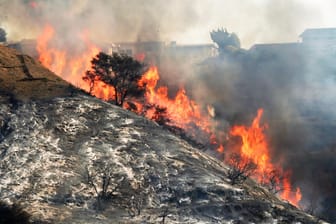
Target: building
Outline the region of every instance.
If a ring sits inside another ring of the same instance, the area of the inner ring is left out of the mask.
[[[133,57],[141,61],[145,60],[146,61],[157,64],[165,48],[165,46],[164,42],[156,41],[150,41],[142,42],[138,41],[140,42],[125,42],[115,43],[111,44],[109,49],[107,53],[111,54],[114,53],[119,53],[126,54]]]
[[[201,62],[207,58],[216,56],[218,53],[217,48],[213,45],[215,44],[202,44],[182,45],[177,45],[176,42],[171,42],[166,48],[166,53],[170,55],[169,56],[193,62],[193,63],[197,63]]]
[[[123,53],[141,60],[144,60],[149,63],[159,65],[161,60],[168,60],[166,59],[175,60],[179,60],[187,61],[193,63],[198,63],[207,58],[217,55],[217,51],[216,47],[212,44],[206,44],[184,45],[178,45],[175,41],[168,44],[164,42],[158,41],[149,41],[145,42],[137,42],[115,43],[111,44],[111,46],[107,52],[111,54],[115,52],[119,53]]]
[[[259,52],[265,55],[270,55],[274,53],[274,52],[290,55],[296,54],[302,50],[302,45],[299,43],[294,43],[281,43],[261,44],[256,44],[251,47],[249,51],[254,52]]]
[[[336,28],[315,28],[313,29],[307,29],[298,37],[301,37],[302,41],[301,42],[306,49],[311,52],[318,53],[316,54],[332,53],[336,53]]]
[[[294,57],[298,56],[302,53],[308,55],[312,54],[316,56],[331,54],[336,54],[336,28],[317,28],[313,29],[307,29],[300,35],[301,41],[297,42],[287,43],[281,43],[259,44],[255,44],[248,50],[255,53],[259,52],[263,55],[271,56],[275,54],[278,55],[290,55]]]

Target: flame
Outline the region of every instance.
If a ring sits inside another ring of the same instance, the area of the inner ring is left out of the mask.
[[[100,51],[100,49],[92,43],[90,41],[88,37],[88,32],[84,32],[77,36],[77,41],[85,47],[77,53],[72,52],[66,48],[62,50],[62,47],[56,47],[55,41],[56,42],[55,37],[56,33],[54,28],[50,25],[46,25],[44,28],[42,33],[38,36],[37,41],[36,49],[39,54],[39,60],[41,64],[48,68],[56,74],[72,84],[83,89],[87,91],[89,90],[89,85],[82,78],[86,71],[90,69],[91,65],[91,61],[93,57],[97,55]],[[105,100],[108,100],[112,98],[114,94],[114,90],[112,87],[108,86],[103,83],[98,81],[96,85],[92,94],[96,96]]]
[[[184,88],[180,88],[177,93],[174,99],[170,99],[168,96],[168,89],[165,85],[157,88],[157,84],[160,78],[157,67],[151,66],[148,71],[144,74],[142,78],[139,82],[139,86],[146,86],[146,91],[145,96],[147,103],[158,105],[158,106],[167,108],[167,115],[170,121],[170,123],[185,130],[190,130],[194,124],[203,131],[210,134],[210,118],[206,114],[202,113],[201,107],[194,101],[189,99]],[[152,117],[153,111],[148,111],[145,117]]]
[[[87,91],[89,90],[89,85],[81,79],[86,71],[90,69],[91,65],[91,59],[99,53],[100,49],[90,42],[88,36],[88,32],[84,32],[78,37],[78,42],[84,44],[85,48],[79,53],[75,54],[67,50],[54,46],[56,31],[51,25],[46,25],[42,33],[37,39],[37,50],[39,54],[39,59],[42,64],[67,81]],[[167,108],[167,117],[173,125],[185,130],[192,129],[193,125],[199,127],[203,131],[210,133],[210,120],[209,115],[202,113],[199,105],[194,101],[189,99],[184,88],[180,88],[173,100],[168,97],[168,88],[164,86],[157,88],[158,79],[160,79],[157,67],[153,66],[143,75],[143,78],[138,82],[139,86],[146,86],[145,101],[147,103]],[[92,94],[101,99],[108,100],[112,98],[115,92],[113,88],[103,83],[98,80],[95,84]],[[146,117],[151,118],[153,117],[155,110],[151,109],[146,112]],[[145,54],[138,54],[139,59],[145,59]]]
[[[166,109],[166,113],[170,123],[175,126],[183,129],[187,131],[193,130],[196,125],[204,134],[209,134],[210,143],[217,146],[217,152],[224,153],[224,146],[218,142],[219,137],[211,133],[211,117],[215,117],[215,111],[213,107],[208,106],[206,113],[203,112],[201,107],[194,101],[189,99],[184,88],[180,88],[173,100],[168,97],[168,89],[166,86],[156,87],[160,78],[157,67],[152,66],[143,76],[137,85],[146,87],[145,98],[145,103],[159,106]],[[89,90],[89,85],[82,78],[85,72],[91,68],[91,59],[99,53],[100,49],[90,42],[87,31],[78,36],[78,42],[85,46],[80,52],[74,53],[65,48],[60,47],[55,44],[55,37],[56,33],[54,29],[51,25],[46,25],[37,39],[37,44],[36,48],[39,54],[39,59],[42,64],[67,81],[87,91]],[[233,136],[240,136],[242,140],[242,144],[240,151],[243,158],[252,160],[257,166],[257,170],[255,177],[258,181],[263,182],[269,178],[271,171],[276,170],[280,172],[284,177],[281,183],[283,190],[280,195],[284,199],[297,206],[302,197],[300,187],[293,191],[290,179],[290,172],[284,173],[282,169],[272,164],[267,140],[264,131],[268,125],[259,125],[264,110],[259,109],[256,116],[253,120],[251,127],[241,126],[234,126],[229,133]],[[107,101],[113,97],[115,92],[113,87],[107,85],[97,80],[92,94]],[[155,114],[155,109],[146,110],[146,117],[151,119]],[[142,110],[144,104],[137,102],[132,102],[136,105],[138,111]],[[138,55],[138,59],[145,59],[144,55]],[[280,177],[276,181],[280,184]]]
[[[217,149],[217,152],[222,153],[224,152],[224,148],[222,144],[221,143]]]
[[[238,136],[242,139],[242,144],[240,148],[240,153],[242,158],[251,160],[253,162],[257,165],[257,169],[254,176],[260,183],[268,184],[272,171],[276,170],[283,178],[282,184],[280,181],[280,177],[276,179],[277,184],[282,185],[283,190],[280,196],[283,199],[288,201],[292,204],[297,206],[300,201],[302,196],[301,193],[300,188],[298,188],[293,192],[292,187],[290,180],[290,173],[288,172],[284,173],[280,167],[274,165],[271,160],[270,152],[267,140],[264,132],[268,125],[260,125],[260,121],[263,114],[263,109],[259,109],[255,118],[254,118],[250,127],[242,126],[233,126],[229,133],[233,136]]]
[[[301,201],[302,197],[301,191],[299,187],[297,187],[295,191],[293,190],[290,182],[290,175],[288,172],[283,180],[282,186],[283,184],[283,191],[282,191],[280,196],[284,199],[291,203],[292,204],[296,206],[298,206],[299,202]]]
[[[260,126],[260,120],[263,113],[263,109],[259,109],[256,116],[253,121],[251,127],[239,126],[235,126],[231,129],[230,134],[234,136],[240,136],[242,140],[242,144],[241,151],[242,156],[251,159],[257,166],[257,174],[258,172],[257,178],[259,181],[263,181],[263,174],[271,172],[274,168],[271,162],[270,163],[270,158],[266,138],[263,132],[266,126]]]

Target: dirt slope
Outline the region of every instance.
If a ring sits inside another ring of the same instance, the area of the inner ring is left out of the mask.
[[[8,94],[17,99],[22,100],[52,98],[56,96],[67,96],[76,91],[66,82],[44,67],[38,62],[26,55],[23,55],[15,50],[0,45],[0,90],[2,94]]]

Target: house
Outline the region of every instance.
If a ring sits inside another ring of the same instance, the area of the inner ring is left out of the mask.
[[[318,54],[331,53],[336,53],[336,28],[316,28],[312,29],[306,29],[300,36],[302,40],[301,42],[304,47],[311,52],[318,53]]]
[[[217,55],[217,50],[213,44],[205,44],[183,45],[179,45],[174,41],[168,44],[164,42],[160,41],[150,41],[142,42],[138,41],[138,42],[113,43],[107,53],[123,53],[128,55],[133,56],[138,59],[144,58],[147,62],[158,65],[160,64],[160,60],[165,59],[190,61],[194,63],[198,63],[207,58],[213,56]]]

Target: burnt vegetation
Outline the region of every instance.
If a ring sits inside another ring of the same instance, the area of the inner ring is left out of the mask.
[[[107,162],[108,158],[104,160],[95,161],[91,170],[87,166],[85,170],[86,172],[85,182],[89,184],[93,189],[95,193],[95,196],[97,200],[97,204],[96,206],[97,210],[104,210],[105,204],[112,199],[113,195],[118,188],[117,179],[120,178],[125,178],[117,175],[113,170],[113,165]]]
[[[146,183],[139,182],[132,185],[130,180],[125,173],[117,172],[118,168],[117,165],[110,161],[110,157],[103,157],[95,161],[92,161],[92,167],[86,167],[85,169],[84,182],[90,186],[93,190],[95,195],[96,201],[93,206],[97,212],[102,212],[111,207],[121,208],[125,209],[130,217],[140,216],[142,210],[145,205],[147,196],[145,193]]]
[[[232,185],[240,184],[242,183],[248,178],[252,176],[257,168],[257,166],[252,160],[247,158],[243,158],[242,156],[237,153],[232,153],[229,157],[228,164],[229,162],[230,169],[229,169],[227,177],[228,177]]]

